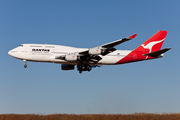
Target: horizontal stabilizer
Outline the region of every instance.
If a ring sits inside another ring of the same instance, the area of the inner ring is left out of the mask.
[[[158,57],[158,56],[166,52],[172,48],[166,48],[158,51],[157,51],[146,54],[143,55],[145,56]]]

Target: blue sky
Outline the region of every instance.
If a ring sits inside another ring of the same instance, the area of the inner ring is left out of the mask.
[[[152,113],[180,113],[180,64],[179,48],[180,42],[179,38],[180,26],[180,15],[179,0],[138,1],[130,0],[123,1],[115,0],[90,0],[92,1],[82,0],[77,1],[69,0],[64,1],[56,0],[15,0],[0,0],[0,51],[1,55],[0,70],[0,114],[13,113],[24,114],[28,113],[41,114],[65,113],[70,114],[96,114],[100,113],[121,114],[127,114],[139,112]],[[153,60],[127,64],[114,66],[104,66],[94,69],[90,72],[84,72],[80,75],[77,70],[71,71],[62,71],[59,64],[28,62],[28,69],[23,67],[23,61],[13,58],[6,53],[10,50],[23,43],[57,44],[78,47],[89,48],[104,44],[136,33],[139,35],[134,39],[115,47],[118,49],[130,50],[134,49],[154,34],[160,30],[169,30],[168,34],[162,48],[171,47],[172,49],[165,54],[164,58]]]

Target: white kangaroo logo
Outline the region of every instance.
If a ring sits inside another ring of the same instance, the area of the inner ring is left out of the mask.
[[[151,42],[146,45],[142,44],[141,46],[145,49],[149,49],[149,53],[151,53],[152,49],[152,47],[156,44],[161,42],[165,40],[163,39],[159,41],[157,41]],[[147,55],[146,60],[148,57]]]

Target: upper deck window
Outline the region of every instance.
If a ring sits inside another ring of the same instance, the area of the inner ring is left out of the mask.
[[[23,47],[23,45],[18,45],[21,47]]]
[[[34,45],[32,46],[29,47],[41,47],[43,46],[39,46]]]
[[[44,46],[47,48],[55,48],[55,46]]]

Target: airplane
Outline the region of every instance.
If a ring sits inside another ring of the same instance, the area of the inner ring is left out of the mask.
[[[80,73],[82,73],[82,71],[91,71],[91,69],[95,67],[99,67],[103,65],[115,65],[128,63],[153,59],[160,58],[164,56],[164,53],[171,49],[172,48],[169,48],[161,49],[163,43],[168,32],[169,31],[160,30],[137,48],[133,50],[118,50],[114,48],[115,46],[125,42],[131,40],[136,37],[137,34],[134,34],[126,38],[121,39],[105,44],[92,48],[78,48],[66,46],[59,45],[45,44],[22,44],[19,46],[9,51],[8,54],[13,57],[24,61],[24,68],[28,67],[27,66],[27,61],[40,62],[46,62],[62,64],[61,67],[62,70],[74,70],[76,65],[79,72]]]

